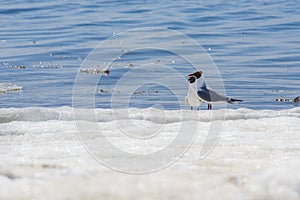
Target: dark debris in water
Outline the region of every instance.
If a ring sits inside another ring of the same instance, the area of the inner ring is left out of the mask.
[[[102,69],[96,69],[90,68],[92,69],[81,69],[80,72],[84,73],[97,74],[104,73],[102,74],[109,75],[110,74],[110,70],[108,69],[100,70]]]
[[[160,92],[157,90],[146,90],[148,91],[142,90],[144,91],[136,91],[132,93],[135,95],[148,95]]]
[[[48,64],[44,65],[40,64],[42,65],[34,65],[33,68],[52,68],[57,69],[65,67],[63,65],[55,64]]]
[[[143,96],[141,95],[149,95],[159,93],[159,91],[157,90],[143,90],[139,91],[136,91],[131,94],[136,96],[139,95]],[[116,93],[120,93],[120,91],[111,91],[107,89],[101,88],[103,89],[99,89],[98,88],[97,93],[105,94],[106,93],[112,93],[112,92]]]
[[[107,89],[101,88],[103,89],[99,89],[98,88],[97,93],[103,94],[108,93],[121,93],[119,90],[115,91],[113,91],[115,90],[111,91],[108,89]]]
[[[0,95],[3,95],[9,92],[14,92],[21,91],[22,89],[22,87],[20,87],[11,83],[2,83],[0,87]]]
[[[289,102],[298,103],[300,100],[300,96],[298,96],[293,99],[288,98],[284,97],[280,96],[282,97],[276,97],[275,100],[277,102]]]
[[[10,66],[12,68],[23,69],[27,68],[23,65],[14,65]]]
[[[108,93],[109,91],[105,89],[99,89],[98,92],[101,93]]]
[[[51,64],[43,63],[41,60],[39,63],[32,66],[32,68],[52,68],[56,69],[59,68],[63,68],[64,66],[60,64],[55,64],[49,63]],[[0,65],[7,66],[9,68],[19,69],[23,69],[28,68],[28,66],[22,65],[9,65],[9,63],[0,62]]]

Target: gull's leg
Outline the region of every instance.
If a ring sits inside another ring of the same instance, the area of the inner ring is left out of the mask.
[[[212,104],[209,103],[208,106],[208,110],[212,110]]]

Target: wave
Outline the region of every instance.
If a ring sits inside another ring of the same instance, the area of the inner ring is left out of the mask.
[[[78,120],[82,120],[100,122],[108,122],[116,120],[125,120],[130,119],[151,121],[155,123],[165,124],[186,121],[196,121],[207,122],[217,120],[231,120],[272,118],[281,117],[289,117],[300,118],[300,108],[298,107],[286,110],[277,111],[271,110],[261,110],[239,109],[234,110],[230,109],[208,111],[206,110],[195,111],[185,110],[162,110],[153,108],[139,109],[135,108],[121,109],[102,109],[98,108],[94,109],[74,109],[70,107],[46,108],[40,107],[30,107],[26,108],[4,108],[0,109],[0,123],[6,123],[14,121],[25,121],[34,122],[54,120],[67,121]]]

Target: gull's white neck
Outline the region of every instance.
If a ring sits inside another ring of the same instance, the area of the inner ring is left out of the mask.
[[[205,80],[203,74],[200,78],[196,79],[196,88],[197,90],[206,89],[206,85]]]

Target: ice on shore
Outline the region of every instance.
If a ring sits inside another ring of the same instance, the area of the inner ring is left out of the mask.
[[[198,156],[211,123],[216,120],[223,120],[224,110],[205,111],[173,110],[164,111],[152,108],[146,109],[126,109],[122,110],[100,109],[91,110],[83,109],[75,115],[70,107],[58,108],[12,108],[0,109],[0,199],[170,199],[300,199],[300,107],[279,111],[262,110],[258,111],[245,109],[231,110],[226,110],[224,124],[217,144],[211,153],[201,161]],[[159,148],[175,134],[179,125],[192,126],[196,124],[201,130],[190,149],[177,161],[171,166],[154,173],[141,175],[125,174],[106,168],[99,163],[88,153],[78,137],[75,120],[84,121],[88,124],[97,124],[117,144],[127,146],[129,150],[136,150],[139,144],[129,144],[122,140],[120,128],[115,122],[130,122],[140,127],[150,127],[164,126],[161,138],[149,148]],[[91,118],[92,113],[96,118]]]
[[[182,110],[163,110],[152,108],[140,109],[136,108],[120,109],[103,109],[99,108],[93,109],[74,109],[70,107],[47,108],[35,107],[28,107],[26,108],[4,108],[0,109],[0,123],[4,123],[14,121],[24,121],[33,122],[55,120],[64,121],[81,120],[85,120],[87,121],[96,119],[97,122],[109,122],[117,120],[141,120],[152,121],[156,123],[163,123],[167,124],[171,123],[192,121],[209,122],[216,120],[246,120],[283,117],[291,117],[300,118],[300,108],[297,107],[292,109],[278,111],[272,110],[261,110],[241,109],[233,110],[233,109],[209,111],[205,110],[198,111]],[[92,114],[95,115],[95,119],[88,116]],[[75,117],[73,111],[75,111]]]

